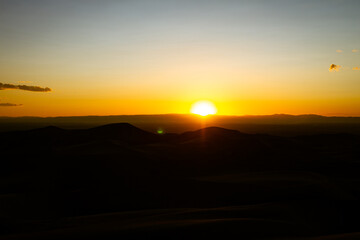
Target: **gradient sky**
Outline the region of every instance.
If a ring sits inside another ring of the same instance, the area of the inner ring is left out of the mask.
[[[219,114],[241,115],[246,114],[310,114],[360,116],[360,69],[360,26],[360,1],[356,0],[283,0],[243,1],[237,0],[147,1],[82,0],[0,0],[0,84],[39,86],[52,88],[50,92],[29,91],[18,89],[0,89],[0,116],[48,116],[189,113],[191,104],[197,100],[211,100],[217,105]],[[329,71],[330,64],[335,64],[334,71]]]

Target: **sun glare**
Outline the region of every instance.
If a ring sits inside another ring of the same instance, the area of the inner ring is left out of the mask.
[[[216,114],[217,110],[215,106],[212,102],[208,101],[199,101],[195,103],[194,103],[191,108],[191,113],[197,114],[202,116],[206,116],[210,114]]]

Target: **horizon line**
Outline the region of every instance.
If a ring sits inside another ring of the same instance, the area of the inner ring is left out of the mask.
[[[301,114],[288,114],[284,113],[264,114],[246,114],[242,115],[224,114],[214,114],[212,115],[210,114],[206,116],[200,116],[196,114],[188,113],[166,113],[162,114],[130,114],[108,115],[66,115],[60,116],[62,115],[54,116],[0,116],[0,118],[60,118],[83,117],[120,117],[139,116],[137,117],[144,116],[160,116],[177,115],[190,116],[202,118],[223,117],[255,117],[278,116],[295,116],[293,117],[306,116],[328,117],[347,118],[359,118],[360,116],[360,115],[356,116],[352,115],[324,115],[311,113]]]

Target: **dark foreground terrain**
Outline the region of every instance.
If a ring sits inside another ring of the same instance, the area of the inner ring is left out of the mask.
[[[211,127],[180,134],[152,134],[125,123],[119,123],[89,129],[67,130],[55,127],[49,127],[25,131],[0,133],[1,168],[0,183],[0,239],[148,239],[156,237],[162,239],[332,239],[360,239],[360,136],[348,134],[324,134],[284,137],[261,134],[248,134],[222,128]]]

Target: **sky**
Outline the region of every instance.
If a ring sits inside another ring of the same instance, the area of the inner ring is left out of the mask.
[[[199,100],[210,100],[218,107],[218,114],[233,115],[297,114],[313,114],[347,116],[360,116],[360,1],[356,0],[216,0],[128,0],[0,0],[0,116],[61,116],[190,113],[191,104]]]

